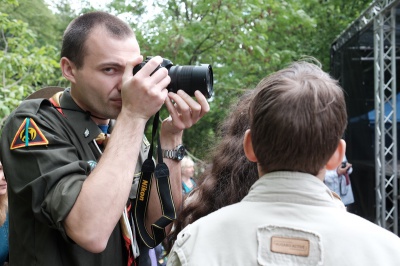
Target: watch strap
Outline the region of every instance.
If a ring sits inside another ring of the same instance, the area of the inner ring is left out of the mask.
[[[162,154],[163,158],[166,158],[181,161],[184,155],[185,149],[185,147],[181,144],[180,144],[177,146],[172,150],[166,150],[162,149]]]
[[[162,152],[163,158],[173,159],[177,159],[177,150],[166,150],[162,149]]]

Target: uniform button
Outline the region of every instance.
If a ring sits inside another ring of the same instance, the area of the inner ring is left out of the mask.
[[[86,128],[84,132],[84,137],[87,138],[88,137],[90,133],[88,129]]]

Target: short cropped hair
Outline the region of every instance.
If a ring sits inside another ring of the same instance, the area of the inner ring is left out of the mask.
[[[93,29],[100,26],[104,28],[112,37],[120,39],[135,36],[133,31],[127,23],[115,16],[101,11],[97,11],[93,12],[89,12],[77,17],[69,24],[64,33],[63,38],[61,52],[61,57],[66,57],[74,63],[78,69],[83,67],[84,59],[87,49],[85,43],[89,35]]]
[[[259,164],[264,173],[276,171],[297,171],[317,175],[334,153],[347,125],[347,116],[345,100],[343,91],[336,81],[315,64],[304,61],[300,61],[292,64],[288,67],[266,77],[257,85],[256,94],[250,106],[250,125],[253,148]]]

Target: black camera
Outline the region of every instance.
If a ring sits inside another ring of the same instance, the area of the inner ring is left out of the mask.
[[[193,96],[195,91],[198,90],[207,98],[211,97],[213,93],[213,74],[211,65],[207,64],[203,64],[199,66],[174,66],[170,60],[163,58],[163,61],[157,69],[153,73],[161,67],[167,68],[171,81],[167,88],[169,92],[170,91],[175,93],[179,90],[185,91],[188,95]],[[149,56],[142,63],[134,67],[133,72],[133,76],[153,57]]]
[[[347,164],[347,163],[346,161],[342,162],[341,167],[341,168],[345,168]]]

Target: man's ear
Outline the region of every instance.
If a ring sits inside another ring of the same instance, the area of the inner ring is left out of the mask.
[[[342,138],[339,142],[337,147],[335,151],[331,157],[328,161],[326,165],[326,169],[329,170],[335,170],[341,163],[345,155],[346,147],[346,143]]]
[[[64,57],[62,57],[60,61],[60,67],[62,71],[63,76],[72,83],[75,83],[75,79],[74,72],[76,68],[73,62],[71,62],[68,58]]]
[[[258,161],[256,157],[253,149],[252,140],[250,132],[250,129],[247,129],[245,133],[243,142],[243,146],[245,154],[248,160],[252,162],[256,162]]]

